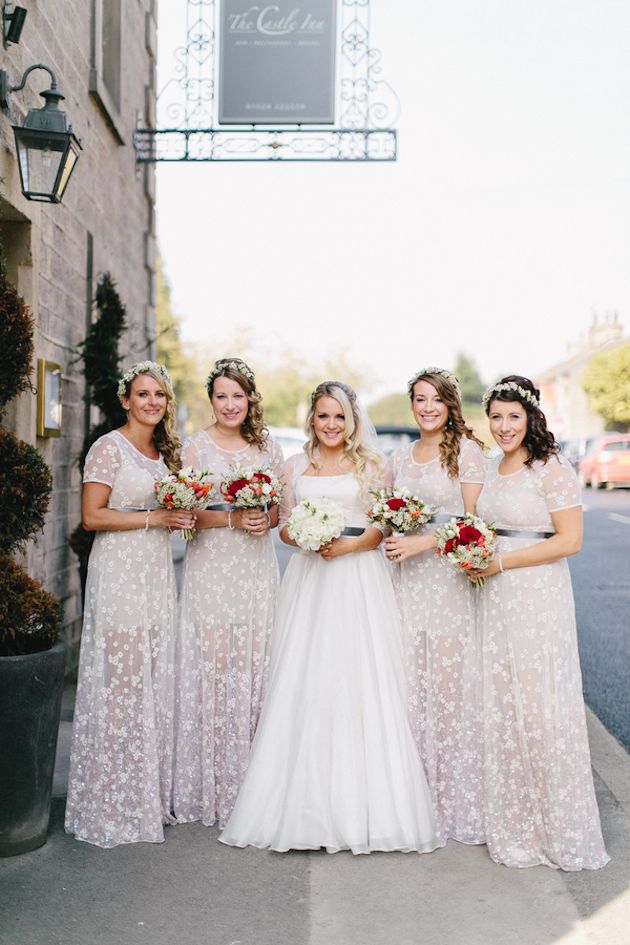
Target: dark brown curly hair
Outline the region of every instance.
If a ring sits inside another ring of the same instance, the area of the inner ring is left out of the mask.
[[[428,373],[417,377],[414,383],[414,388],[418,381],[425,380],[433,386],[448,410],[448,418],[439,447],[441,464],[447,471],[450,478],[457,479],[459,474],[459,456],[462,437],[472,440],[483,449],[485,445],[476,436],[471,428],[464,421],[460,398],[456,389],[453,384],[440,374]],[[410,395],[410,400],[413,404],[414,389],[412,388]]]
[[[249,406],[247,415],[241,426],[241,434],[247,442],[258,447],[261,451],[265,449],[268,431],[263,418],[262,397],[256,387],[254,374],[245,362],[239,358],[226,358],[217,360],[207,380],[206,386],[209,398],[213,397],[214,383],[218,377],[226,377],[238,383],[247,397]]]
[[[489,417],[492,402],[496,401],[505,402],[517,402],[523,407],[527,415],[527,431],[522,445],[528,450],[528,458],[524,464],[530,468],[535,460],[542,460],[545,464],[551,456],[559,453],[560,448],[552,432],[548,430],[545,416],[541,409],[522,396],[515,390],[502,390],[491,393],[491,397],[486,406],[486,413]],[[515,375],[509,375],[497,381],[497,385],[513,383],[532,394],[540,403],[540,393],[531,380],[523,376]]]

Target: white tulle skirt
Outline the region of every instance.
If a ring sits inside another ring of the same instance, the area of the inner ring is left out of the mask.
[[[325,848],[330,853],[348,849],[355,853],[390,850],[427,852],[438,846],[428,787],[407,718],[406,687],[400,626],[388,567],[379,551],[368,551],[325,561],[314,553],[298,552],[290,561],[281,587],[276,626],[272,638],[272,666],[268,692],[253,745],[249,766],[234,809],[219,840],[229,845],[268,848],[278,851]]]

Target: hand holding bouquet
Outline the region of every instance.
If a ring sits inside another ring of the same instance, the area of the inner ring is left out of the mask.
[[[436,510],[430,507],[416,496],[412,495],[407,489],[401,488],[389,489],[369,490],[375,500],[367,512],[369,518],[375,523],[386,527],[394,532],[404,533],[429,521]]]
[[[468,513],[460,518],[453,518],[442,527],[436,530],[437,553],[440,557],[461,571],[480,570],[486,569],[495,551],[497,538],[495,529],[477,516]],[[474,585],[480,587],[485,583],[485,578],[480,575],[470,580]]]
[[[299,547],[305,550],[316,551],[334,539],[340,536],[344,527],[344,516],[342,508],[336,503],[328,498],[323,497],[314,501],[304,500],[294,508],[287,523],[287,530],[289,535]]]
[[[258,467],[245,468],[234,464],[231,468],[230,476],[221,482],[220,489],[225,501],[233,505],[237,508],[260,508],[267,512],[268,506],[279,503],[282,495],[282,484],[270,468]]]
[[[211,475],[207,470],[196,471],[191,467],[184,467],[177,473],[170,474],[155,482],[154,487],[158,504],[166,509],[204,510],[210,502],[212,489]],[[191,540],[194,536],[194,529],[183,529],[182,533],[185,540]]]

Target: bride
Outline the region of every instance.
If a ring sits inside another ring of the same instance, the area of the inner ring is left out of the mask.
[[[368,520],[369,487],[382,485],[383,458],[370,441],[370,421],[358,406],[354,391],[345,383],[329,381],[319,385],[313,393],[305,428],[309,437],[304,454],[287,461],[287,485],[280,514],[282,541],[293,545],[285,524],[296,502],[328,497],[344,509],[345,533],[316,552],[301,550],[291,558],[282,584],[272,643],[271,677],[245,780],[220,840],[236,847],[250,845],[279,851],[325,848],[330,853],[348,849],[355,853],[396,850],[426,852],[438,846],[427,784],[407,719],[401,631],[387,563],[377,548],[383,536]]]

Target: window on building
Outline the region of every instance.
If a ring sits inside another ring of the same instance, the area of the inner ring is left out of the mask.
[[[91,52],[90,91],[98,103],[120,143],[124,143],[121,115],[122,87],[121,79],[122,73],[122,0],[92,0],[92,33]]]

